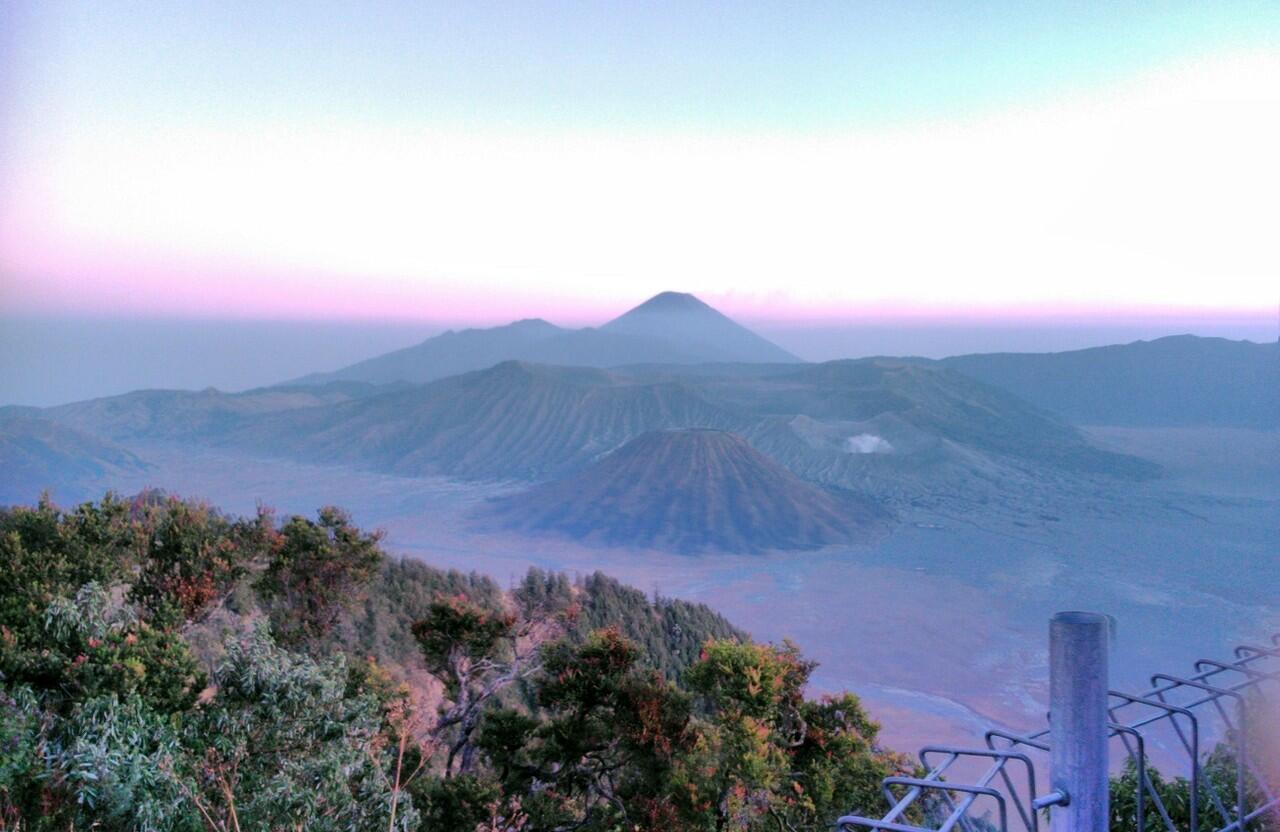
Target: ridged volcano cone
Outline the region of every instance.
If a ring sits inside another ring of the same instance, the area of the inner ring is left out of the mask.
[[[693,552],[705,551],[746,552],[813,548],[868,539],[885,524],[886,514],[867,500],[826,491],[805,482],[768,459],[735,434],[716,430],[695,429],[644,433],[577,474],[492,502],[489,515],[502,527],[528,532],[553,532],[591,543]]]

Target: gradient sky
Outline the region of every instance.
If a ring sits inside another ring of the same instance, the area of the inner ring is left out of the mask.
[[[79,3],[0,3],[0,314],[17,315],[374,319],[483,323],[536,314],[564,323],[595,322],[663,288],[689,290],[744,318],[827,322],[866,317],[1068,319],[1186,315],[1272,321],[1280,294],[1280,248],[1275,244],[1280,174],[1280,3],[573,3],[453,4]]]

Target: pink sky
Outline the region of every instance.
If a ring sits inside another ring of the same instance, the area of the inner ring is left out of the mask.
[[[751,321],[962,320],[1275,319],[1280,256],[1274,241],[1274,195],[1280,192],[1280,53],[1249,51],[1216,55],[1141,74],[1111,86],[981,115],[802,134],[443,129],[420,125],[373,125],[350,119],[212,124],[186,119],[131,122],[100,113],[66,122],[43,144],[19,147],[0,180],[0,311],[6,314],[79,314],[261,318],[395,319],[484,324],[537,315],[564,324],[598,323],[661,290],[691,291],[732,315]]]
[[[392,287],[321,273],[257,272],[244,268],[216,268],[207,262],[133,265],[73,264],[59,258],[49,258],[57,267],[36,276],[26,271],[7,278],[0,303],[6,314],[120,318],[271,319],[423,322],[443,326],[500,324],[521,318],[540,317],[561,325],[588,326],[601,324],[660,291],[683,291],[686,287],[657,283],[635,287],[637,294],[597,299],[553,295],[513,285],[482,296],[466,285],[435,285]],[[1111,324],[1168,325],[1176,329],[1200,322],[1260,327],[1276,323],[1277,309],[1213,306],[1063,302],[969,305],[874,298],[809,305],[791,302],[784,294],[712,293],[695,293],[724,313],[744,322],[824,326],[864,323],[913,323],[934,325]]]

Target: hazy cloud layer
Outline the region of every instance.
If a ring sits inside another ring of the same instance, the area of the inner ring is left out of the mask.
[[[528,314],[583,320],[668,287],[694,291],[735,315],[824,318],[847,314],[1014,309],[1020,314],[1113,314],[1174,308],[1272,310],[1280,256],[1273,242],[1274,194],[1280,191],[1280,53],[1258,51],[1222,54],[1148,73],[1118,85],[988,115],[848,130],[772,132],[454,130],[334,118],[284,123],[204,123],[194,120],[68,125],[55,142],[16,171],[0,205],[0,254],[9,309],[165,313],[503,319]]]

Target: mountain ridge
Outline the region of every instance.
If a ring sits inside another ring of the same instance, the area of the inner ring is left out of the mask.
[[[986,353],[950,357],[937,362],[1059,415],[1077,424],[1164,427],[1217,426],[1280,430],[1280,343],[1241,341],[1184,334],[1149,340],[1053,353]]]
[[[330,372],[312,373],[290,383],[315,384],[333,381],[359,381],[380,384],[396,382],[425,383],[465,372],[482,369],[509,359],[574,366],[609,367],[648,363],[697,364],[707,362],[797,362],[801,360],[740,325],[689,293],[662,292],[596,328],[564,329],[539,318],[527,318],[497,327],[450,330],[407,348],[376,356]]]
[[[6,408],[0,411],[0,504],[21,502],[32,498],[30,484],[38,484],[38,488],[51,490],[56,497],[65,501],[77,501],[96,495],[80,486],[83,478],[99,476],[109,472],[134,472],[148,470],[148,464],[131,451],[107,440],[50,419]]]
[[[347,383],[223,394],[212,391],[138,393],[52,409],[47,416],[115,441],[154,440],[196,443],[271,458],[344,465],[405,476],[446,476],[478,481],[536,481],[561,477],[585,467],[644,432],[667,429],[710,428],[735,431],[770,458],[809,482],[905,502],[945,494],[962,497],[974,488],[1017,490],[1030,480],[1098,474],[1132,480],[1156,476],[1159,466],[1093,446],[1080,431],[1018,398],[935,363],[895,359],[864,359],[800,365],[677,365],[610,370],[510,361],[426,384],[377,387]]]
[[[226,443],[275,455],[294,454],[318,461],[358,464],[404,475],[447,475],[480,480],[542,479],[586,464],[647,430],[675,427],[726,427],[743,423],[741,417],[711,402],[688,385],[675,382],[631,383],[599,368],[564,367],[509,361],[488,368],[329,408],[282,413],[264,418],[225,438]]]

